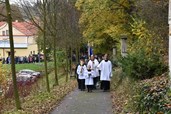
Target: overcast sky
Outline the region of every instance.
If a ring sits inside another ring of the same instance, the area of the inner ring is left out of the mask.
[[[22,1],[36,1],[34,0],[9,0],[11,4],[12,3],[16,3]]]
[[[17,0],[8,0],[11,2],[9,3],[15,3],[19,1]]]

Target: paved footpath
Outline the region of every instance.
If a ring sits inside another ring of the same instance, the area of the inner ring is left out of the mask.
[[[87,91],[79,91],[77,88],[76,90],[72,92],[64,98],[64,99],[59,106],[54,109],[50,114],[113,114],[112,111],[112,104],[110,96],[110,92],[103,92],[100,90],[95,90],[91,93],[87,93]]]

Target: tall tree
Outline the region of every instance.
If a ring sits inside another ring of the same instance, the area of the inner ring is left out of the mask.
[[[153,44],[157,45],[163,50],[162,53],[167,53],[168,45],[168,12],[168,5],[169,1],[167,0],[137,0],[135,6],[136,4],[137,13],[137,17],[144,21],[145,21],[146,25],[145,26],[149,32],[153,34],[152,36],[154,40],[153,39]]]
[[[47,18],[48,11],[47,7],[48,5],[48,1],[46,0],[37,0],[37,1],[33,3],[29,1],[26,1],[22,0],[24,1],[20,2],[20,5],[24,11],[27,15],[26,15],[27,17],[26,18],[30,20],[33,24],[33,25],[37,27],[42,36],[43,40],[41,43],[43,48],[44,58],[44,66],[45,70],[46,84],[47,91],[50,92],[49,79],[47,69],[47,41],[48,41],[47,38],[47,23],[48,25],[47,20],[48,16]]]
[[[10,46],[10,53],[11,51],[10,55],[11,61],[11,66],[12,76],[13,82],[14,92],[16,107],[17,109],[21,109],[21,107],[19,97],[17,86],[16,77],[15,63],[14,56],[14,45],[13,36],[12,21],[11,13],[11,9],[10,5],[9,0],[5,0],[6,8],[7,15],[7,19],[9,31]]]
[[[43,52],[45,56],[44,59],[45,74],[46,76],[47,90],[49,93],[50,91],[49,80],[48,76],[47,67],[47,57],[46,54],[47,56],[46,47],[46,43],[47,39],[45,38],[47,38],[46,34],[47,34],[46,30],[47,32],[47,27],[46,27],[48,23],[47,22],[47,16],[46,18],[47,14],[47,0],[43,0],[43,4],[42,2],[43,8],[42,6],[43,10]]]
[[[68,66],[70,66],[71,66],[71,61],[69,65],[69,58],[71,58],[70,54],[71,48],[76,48],[77,43],[79,45],[81,37],[79,36],[78,21],[78,13],[74,7],[70,3],[70,2],[59,0],[52,0],[51,2],[50,0],[48,7],[49,5],[49,12],[51,12],[52,13],[48,13],[48,17],[50,17],[48,20],[48,31],[50,36],[52,36],[52,42],[48,42],[59,48],[63,48],[65,50],[66,54],[66,68],[65,66],[66,74],[66,82],[68,79],[68,73],[69,71]],[[54,60],[55,62],[55,57]],[[54,50],[54,47],[53,48]]]

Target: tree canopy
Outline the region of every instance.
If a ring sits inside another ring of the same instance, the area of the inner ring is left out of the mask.
[[[75,5],[80,12],[81,12],[81,16],[79,20],[80,27],[82,31],[83,36],[87,42],[88,41],[95,43],[94,44],[96,48],[96,45],[100,51],[103,48],[99,49],[99,47],[107,48],[106,49],[105,51],[109,50],[111,51],[109,47],[112,47],[111,48],[115,45],[119,46],[119,42],[117,45],[117,41],[118,43],[122,35],[126,35],[128,38],[128,47],[131,47],[130,51],[136,50],[137,45],[138,46],[140,50],[142,48],[146,48],[146,51],[154,50],[154,48],[159,49],[162,45],[163,49],[164,50],[160,50],[160,52],[165,53],[167,49],[163,47],[165,46],[167,42],[167,19],[168,1],[164,0],[77,0],[76,4]],[[139,41],[142,45],[140,46],[135,39],[139,38],[137,39],[142,39],[145,41]],[[107,45],[111,45],[110,46],[104,47],[104,42],[106,46]],[[151,50],[147,44],[151,46]],[[109,40],[109,42],[108,42],[105,40]],[[110,42],[114,42],[112,43],[108,43]],[[147,41],[148,43],[145,42]]]

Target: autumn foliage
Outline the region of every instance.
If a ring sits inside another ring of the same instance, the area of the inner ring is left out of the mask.
[[[6,69],[2,67],[2,63],[0,61],[0,89],[4,94],[4,91],[7,85],[7,70]]]

